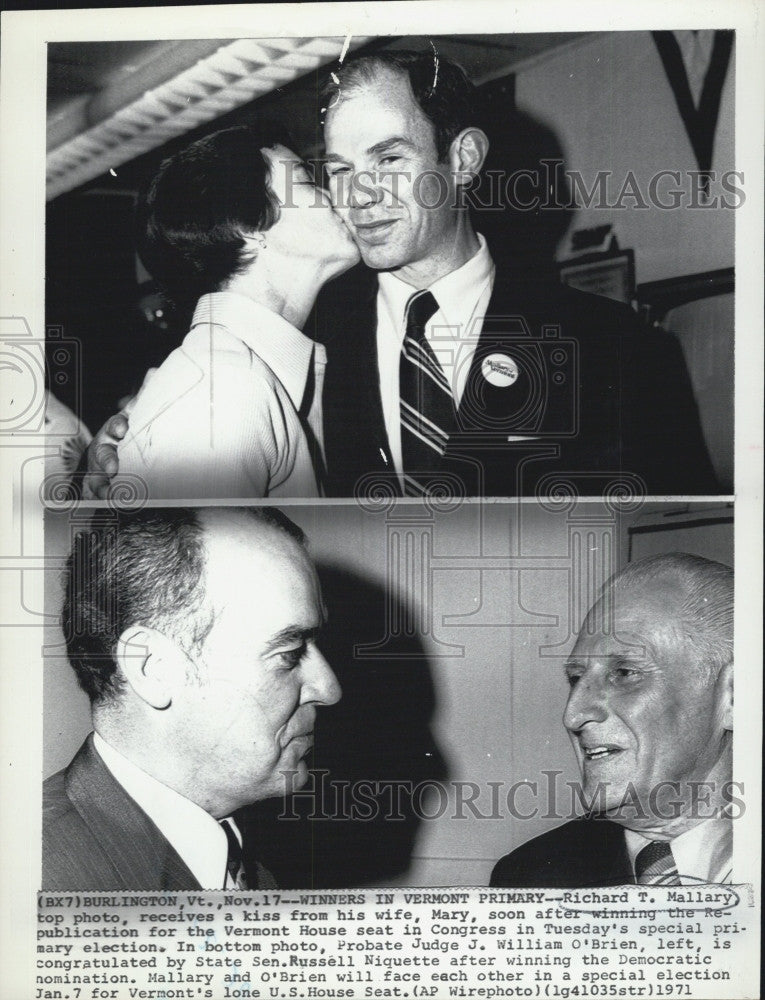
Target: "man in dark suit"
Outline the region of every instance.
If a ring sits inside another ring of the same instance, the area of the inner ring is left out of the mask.
[[[436,54],[391,51],[353,58],[336,71],[326,92],[325,141],[329,194],[357,241],[364,266],[333,283],[319,299],[314,337],[328,341],[325,442],[333,494],[348,496],[386,478],[415,496],[427,482],[475,495],[530,495],[553,492],[561,480],[582,494],[714,492],[715,483],[699,427],[696,407],[679,347],[673,337],[641,330],[635,313],[625,305],[563,287],[543,249],[530,240],[511,247],[513,215],[512,153],[499,135],[489,142],[472,86],[458,67]],[[443,375],[455,413],[452,419],[428,397],[433,369]],[[413,395],[407,374],[409,352],[426,371]],[[415,301],[431,301],[425,323],[412,322]],[[487,189],[480,177],[500,179]],[[494,121],[486,131],[501,132]],[[434,423],[445,430],[440,441]]]
[[[554,493],[560,487],[582,495],[709,495],[719,492],[698,421],[698,412],[680,348],[672,334],[640,329],[637,315],[626,306],[563,286],[539,267],[531,276],[517,261],[502,263],[499,256],[489,316],[501,318],[487,322],[477,340],[466,388],[444,456],[424,474],[432,486],[440,483],[468,496],[529,496]],[[336,301],[326,306],[317,338],[326,336],[328,363],[325,384],[325,446],[328,458],[328,495],[350,496],[386,486],[398,492],[381,398],[375,346],[376,277],[366,268],[342,280],[349,307],[343,320],[326,321],[342,300],[339,286]],[[511,387],[490,385],[483,372],[494,358],[516,360],[527,359],[534,383],[525,395],[510,399]],[[545,383],[560,375],[568,382],[545,398]],[[538,332],[553,323],[555,339],[544,341]],[[562,341],[560,356],[552,351]],[[563,358],[558,370],[551,362]]]
[[[602,598],[589,612],[565,669],[571,689],[563,718],[582,769],[583,798],[590,804],[590,814],[545,833],[504,856],[493,869],[491,885],[501,887],[594,887],[635,883],[669,885],[732,881],[732,817],[741,806],[732,783],[733,625],[733,571],[727,566],[697,557],[678,553],[653,557],[631,564],[607,583]]]
[[[328,186],[332,200],[356,240],[364,264],[324,288],[305,332],[328,347],[324,398],[327,495],[346,496],[378,490],[417,496],[429,491],[473,495],[526,496],[566,489],[583,494],[707,494],[717,490],[701,432],[696,405],[678,344],[670,335],[641,331],[635,313],[625,305],[562,287],[551,264],[531,245],[507,249],[513,211],[502,185],[471,199],[470,192],[482,175],[490,149],[472,86],[458,67],[433,53],[391,51],[352,58],[338,68],[324,97]],[[102,494],[118,463],[104,430],[88,453],[91,472],[85,490]],[[511,168],[498,153],[491,169],[505,181]],[[119,439],[125,434],[125,419],[115,417],[106,428]]]
[[[68,890],[270,888],[276,883],[261,864],[243,806],[299,788],[307,779],[306,756],[312,746],[316,707],[335,703],[341,695],[337,680],[315,644],[324,613],[317,579],[299,528],[274,509],[172,509],[103,517],[77,538],[70,559],[63,621],[70,661],[91,702],[94,729],[68,767],[44,782],[42,889]]]

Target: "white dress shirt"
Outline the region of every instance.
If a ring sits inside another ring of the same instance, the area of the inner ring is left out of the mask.
[[[704,820],[670,841],[671,850],[682,885],[689,885],[706,882],[722,884],[732,882],[733,831],[731,819],[723,816]],[[634,874],[636,858],[642,848],[651,843],[651,839],[635,831],[625,829],[626,846]]]
[[[150,499],[294,497],[315,497],[320,494],[306,429],[314,438],[317,466],[323,465],[323,450],[321,398],[326,360],[325,349],[275,313],[239,293],[219,292],[203,296],[197,305],[189,334],[144,386],[130,414],[128,434],[118,447],[119,474],[133,474],[146,482]],[[306,387],[312,380],[313,393],[306,413]]]
[[[485,239],[478,233],[479,249],[475,255],[458,269],[438,279],[429,289],[440,307],[426,326],[425,335],[452,388],[455,404],[459,406],[494,284],[495,269]],[[402,473],[399,378],[400,358],[406,327],[405,316],[407,303],[416,290],[391,272],[382,272],[379,276],[377,303],[377,350],[383,412],[393,467],[400,477]]]
[[[235,888],[227,873],[228,844],[225,832],[214,818],[195,803],[162,783],[135,765],[104,740],[98,733],[94,733],[94,747],[105,765],[115,779],[154,823],[191,871],[203,889]],[[234,820],[227,818],[241,844],[241,835]]]

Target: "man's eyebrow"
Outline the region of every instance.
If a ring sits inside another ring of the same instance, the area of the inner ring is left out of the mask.
[[[655,657],[647,643],[645,646],[636,648],[634,653],[629,652],[611,655],[608,659],[608,663],[610,667],[617,667],[644,668],[651,662],[655,662]]]
[[[413,149],[414,145],[411,141],[404,137],[399,136],[395,136],[376,143],[367,149],[367,154],[377,154],[388,151],[392,148],[399,146],[405,147],[409,149]]]
[[[595,659],[602,659],[610,668],[624,666],[635,666],[646,665],[646,656],[640,654],[645,647],[638,647],[634,653],[628,651],[604,654],[596,652],[589,654],[580,654],[567,660],[564,665],[564,672],[573,669],[585,669],[589,662]]]
[[[265,652],[268,653],[277,649],[289,642],[306,642],[316,638],[319,634],[321,629],[320,625],[313,626],[308,628],[298,625],[290,625],[281,630],[269,639],[265,645]]]
[[[414,149],[415,145],[407,138],[400,136],[394,136],[375,143],[365,151],[367,155],[375,155],[384,152],[386,152],[395,147],[404,147],[408,149]],[[349,163],[348,159],[336,153],[327,152],[324,157],[324,162],[336,162]]]

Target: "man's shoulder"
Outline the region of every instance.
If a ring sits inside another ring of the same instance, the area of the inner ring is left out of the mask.
[[[583,319],[589,318],[590,322],[595,318],[604,324],[612,325],[615,331],[623,333],[637,333],[641,327],[639,316],[629,304],[609,298],[605,296],[584,291],[561,284],[561,291],[560,300],[571,313]]]
[[[606,333],[610,336],[633,335],[641,331],[642,327],[638,315],[630,305],[604,296],[580,290],[562,283],[554,269],[541,267],[536,270],[529,270],[501,257],[496,263],[494,294],[494,306],[517,306],[520,311],[528,311],[534,319],[548,317],[547,322],[561,325],[563,332],[577,330]]]
[[[583,843],[592,844],[593,839],[597,839],[603,827],[613,828],[613,824],[597,822],[583,818],[578,818],[544,832],[519,846],[503,858],[498,864],[508,860],[518,861],[530,858],[545,860],[551,856],[559,856],[561,851],[569,853],[578,849]]]
[[[42,841],[42,889],[98,888],[99,884],[93,881],[92,872],[103,862],[101,848],[85,820],[70,798],[68,789],[70,769],[75,765],[74,761],[69,767],[56,773],[43,782]]]
[[[608,820],[579,818],[544,833],[518,847],[498,861],[492,873],[491,885],[498,886],[568,887],[618,883],[626,880],[628,872],[623,830]]]
[[[91,735],[83,743],[68,765],[45,780],[42,787],[43,807],[42,821],[44,838],[50,835],[57,836],[57,831],[66,827],[86,826],[81,809],[96,801],[101,787],[99,783],[104,770],[99,758],[94,748]]]
[[[199,888],[197,884],[151,821],[105,767],[89,737],[66,769],[55,774],[43,783],[42,852],[42,890],[75,891],[101,891],[121,889]]]
[[[63,769],[48,778],[43,783],[43,826],[50,823],[54,823],[63,817],[69,812],[74,811],[66,790],[66,781],[67,769]]]

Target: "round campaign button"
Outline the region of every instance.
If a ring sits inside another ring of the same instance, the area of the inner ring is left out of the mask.
[[[508,355],[501,353],[493,353],[484,358],[481,365],[482,376],[492,385],[499,387],[507,387],[513,385],[519,377],[519,370],[516,361]]]

